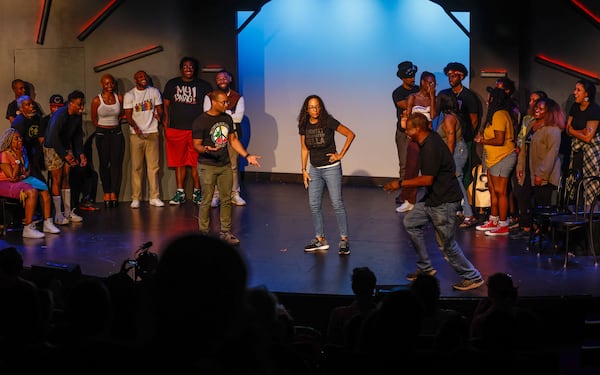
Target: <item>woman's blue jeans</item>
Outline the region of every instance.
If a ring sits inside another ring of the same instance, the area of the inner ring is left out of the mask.
[[[466,163],[468,159],[468,151],[466,143],[462,139],[456,142],[453,156],[455,164],[456,169],[456,173],[459,184],[463,197],[462,203],[461,204],[463,213],[465,217],[473,216],[473,211],[468,198],[467,192],[464,185],[463,178],[463,170]]]
[[[342,173],[341,162],[338,165],[326,168],[317,168],[311,165],[309,172],[311,178],[308,189],[309,197],[309,205],[311,210],[313,223],[316,237],[325,237],[324,230],[322,207],[323,196],[325,187],[327,188],[331,203],[336,216],[338,226],[341,237],[347,237],[348,233],[347,216],[342,197]]]

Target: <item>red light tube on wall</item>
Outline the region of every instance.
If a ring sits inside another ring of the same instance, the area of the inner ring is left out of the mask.
[[[85,39],[114,11],[124,0],[111,0],[104,8],[84,25],[80,33],[77,37],[81,42]]]
[[[114,59],[109,61],[95,66],[94,69],[95,72],[99,72],[105,70],[127,63],[153,54],[163,51],[163,47],[159,45],[155,46],[152,46],[136,52],[131,53],[119,58]]]
[[[600,16],[599,16],[595,14],[587,7],[577,0],[571,0],[571,3],[575,6],[580,10],[593,21],[595,22],[596,26],[600,26]]]
[[[41,8],[40,17],[38,23],[36,38],[36,43],[42,45],[43,45],[49,16],[51,4],[51,0],[42,0],[41,4]]]
[[[542,55],[536,55],[535,60],[542,64],[563,72],[573,75],[577,77],[586,79],[591,81],[596,84],[600,84],[600,75],[582,69],[558,60],[550,58],[546,56]]]

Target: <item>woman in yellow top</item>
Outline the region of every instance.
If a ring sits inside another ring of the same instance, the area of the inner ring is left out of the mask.
[[[508,186],[511,173],[515,166],[517,159],[514,140],[514,128],[510,114],[511,106],[509,97],[503,89],[495,88],[490,92],[488,102],[488,110],[483,131],[474,138],[475,142],[483,144],[484,151],[483,166],[487,169],[488,181],[488,188],[490,192],[491,211],[488,222],[475,228],[483,232],[487,235],[494,236],[506,236],[509,232],[507,216],[508,212]]]

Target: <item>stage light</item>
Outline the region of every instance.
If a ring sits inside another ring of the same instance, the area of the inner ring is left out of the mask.
[[[573,75],[577,77],[586,79],[591,81],[596,84],[600,84],[600,76],[592,72],[587,71],[578,67],[568,64],[559,60],[553,59],[543,55],[536,55],[535,60],[542,64],[563,72]]]
[[[94,66],[94,71],[98,72],[112,68],[150,55],[163,51],[163,47],[159,45],[155,46],[149,47],[140,51],[131,53],[122,57]]]
[[[205,73],[207,73],[214,72],[214,73],[222,71],[225,68],[221,65],[217,64],[210,64],[203,67],[202,67],[201,71]]]
[[[500,78],[507,77],[507,70],[505,69],[485,68],[480,71],[480,77],[483,78]]]
[[[37,30],[36,41],[37,44],[43,45],[49,16],[51,4],[52,0],[43,0],[42,3],[40,18],[38,22],[38,26]]]
[[[97,14],[84,25],[81,32],[77,37],[81,42],[85,39],[115,10],[124,0],[112,0]]]

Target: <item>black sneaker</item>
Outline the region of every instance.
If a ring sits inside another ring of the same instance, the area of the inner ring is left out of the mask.
[[[339,247],[338,254],[341,255],[348,255],[352,252],[350,250],[349,241],[346,239],[342,239],[339,243]]]
[[[414,281],[417,277],[418,275],[425,274],[432,276],[433,276],[438,272],[434,269],[432,269],[428,271],[424,271],[420,269],[417,269],[415,272],[410,274],[406,275],[406,279],[410,281]]]
[[[509,236],[510,239],[520,240],[524,239],[529,240],[531,235],[530,231],[527,231],[520,229],[519,230],[513,233],[510,233]]]
[[[229,232],[221,232],[220,235],[220,239],[226,242],[230,245],[234,245],[233,246],[240,244],[240,240],[235,236]]]
[[[312,252],[320,250],[327,250],[329,247],[328,241],[324,238],[320,240],[316,238],[312,240],[312,242],[304,247],[304,251],[307,252]]]
[[[480,278],[476,278],[478,279],[464,279],[459,283],[453,285],[453,289],[455,289],[461,291],[465,291],[478,288],[479,287],[484,284],[484,280]]]

